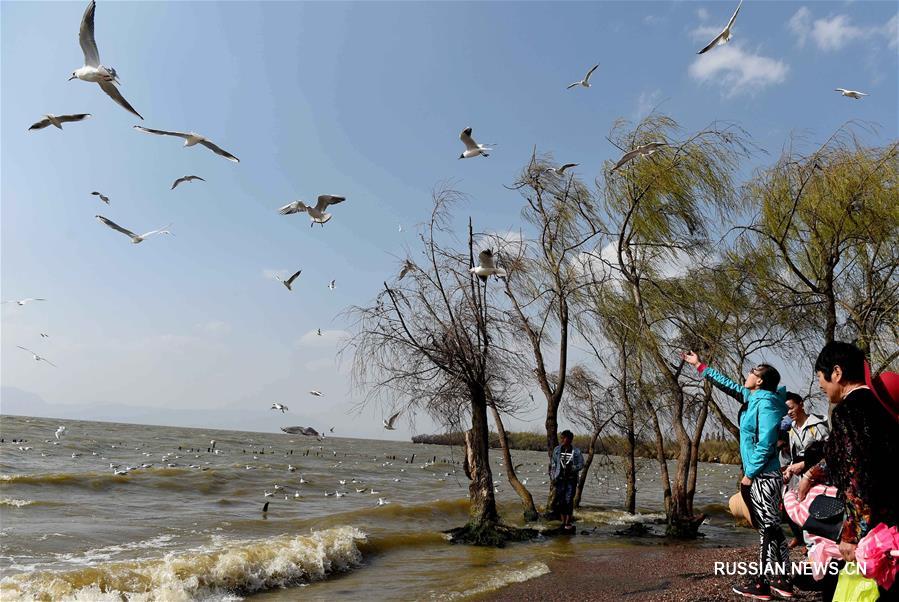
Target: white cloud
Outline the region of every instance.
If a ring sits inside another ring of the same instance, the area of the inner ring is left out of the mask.
[[[661,91],[657,89],[650,92],[646,91],[641,92],[638,97],[634,114],[634,121],[639,121],[653,110],[658,103],[661,96]]]
[[[768,86],[784,82],[790,67],[782,61],[744,51],[739,45],[730,44],[716,48],[709,52],[698,56],[690,66],[688,72],[691,77],[701,82],[711,82],[719,85],[727,98],[738,94],[756,92]]]
[[[803,47],[806,41],[811,25],[811,12],[806,6],[801,6],[788,21],[788,26],[795,36],[799,47]]]
[[[827,51],[835,51],[840,49],[850,42],[865,35],[864,30],[851,24],[848,15],[838,15],[829,19],[816,19],[813,25],[811,35],[819,49]]]
[[[223,321],[213,320],[208,322],[197,324],[197,328],[200,330],[210,334],[226,334],[231,332],[231,325]]]
[[[704,21],[708,19],[709,15],[708,11],[704,8],[699,8],[696,12],[697,16],[700,20]]]
[[[886,36],[889,49],[895,49],[899,48],[899,14],[895,14],[883,27],[881,32]]]

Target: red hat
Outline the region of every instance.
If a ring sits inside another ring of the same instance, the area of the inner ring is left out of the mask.
[[[865,383],[887,411],[895,420],[899,421],[899,374],[885,371],[872,378],[870,366],[867,360],[864,365],[865,371]]]

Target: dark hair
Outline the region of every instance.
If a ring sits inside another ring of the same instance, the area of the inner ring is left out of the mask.
[[[825,381],[830,382],[832,372],[836,366],[840,366],[844,379],[848,382],[864,382],[864,353],[853,344],[839,341],[833,341],[824,345],[815,362],[814,371],[823,373]]]
[[[804,398],[797,393],[793,392],[788,392],[786,395],[786,401],[794,401],[798,405],[802,405],[804,402]]]
[[[781,377],[778,371],[772,366],[768,364],[760,364],[754,368],[753,371],[758,377],[762,379],[761,389],[773,392],[775,392],[780,382]]]
[[[566,429],[559,434],[560,438],[564,438],[566,437],[573,440],[573,433],[569,430]]]

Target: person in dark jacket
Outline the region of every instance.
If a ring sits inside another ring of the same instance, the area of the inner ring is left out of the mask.
[[[584,467],[584,460],[581,450],[572,444],[573,436],[572,431],[566,430],[560,433],[560,444],[554,450],[552,456],[549,475],[555,491],[555,509],[560,515],[562,522],[562,528],[566,530],[574,530],[571,522],[573,511],[573,504],[579,473]]]

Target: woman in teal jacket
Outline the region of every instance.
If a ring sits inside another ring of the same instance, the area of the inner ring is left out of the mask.
[[[753,525],[760,533],[759,574],[747,584],[735,586],[733,591],[744,596],[768,599],[772,593],[784,598],[792,597],[792,584],[789,576],[789,559],[785,536],[781,527],[782,479],[777,449],[777,441],[780,422],[787,413],[785,387],[778,388],[780,376],[777,370],[768,364],[759,364],[747,374],[744,384],[740,385],[714,369],[704,365],[693,351],[683,354],[684,360],[696,367],[702,377],[710,381],[712,385],[739,401],[742,405],[738,420],[740,432],[740,450],[744,476],[741,482],[741,494],[749,509]]]

